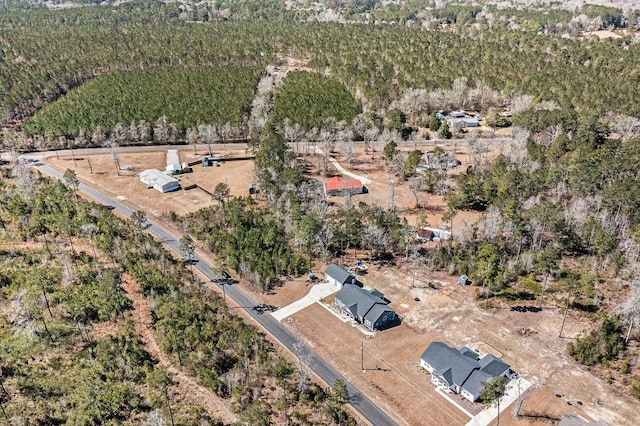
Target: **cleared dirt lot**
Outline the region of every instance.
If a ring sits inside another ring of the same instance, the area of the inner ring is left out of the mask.
[[[198,188],[162,194],[154,189],[148,189],[140,182],[138,174],[145,169],[155,168],[161,171],[165,169],[166,150],[160,149],[156,152],[124,152],[119,154],[121,169],[118,176],[111,153],[77,157],[75,161],[69,157],[50,157],[46,161],[53,166],[63,171],[69,168],[75,171],[82,182],[116,198],[130,207],[145,210],[148,216],[158,219],[164,212],[173,211],[179,215],[183,215],[215,203],[210,195]],[[193,166],[193,172],[184,174],[178,176],[183,187],[187,187],[195,183],[212,193],[217,183],[226,183],[229,187],[232,196],[244,196],[248,194],[248,186],[252,182],[253,160],[222,161],[220,167],[203,167],[199,165]],[[202,156],[195,155],[192,150],[180,150],[179,154],[182,162],[194,162]],[[244,150],[227,151],[227,158],[245,157]],[[91,161],[92,173],[87,160]],[[205,150],[198,153],[204,154]]]
[[[428,375],[418,367],[419,357],[431,341],[444,341],[456,347],[468,346],[483,354],[490,352],[503,358],[515,371],[535,385],[524,396],[519,418],[514,416],[517,403],[501,414],[501,424],[553,424],[565,414],[574,413],[593,420],[604,419],[615,425],[636,425],[636,402],[595,377],[568,357],[565,353],[566,344],[586,328],[586,323],[569,316],[562,337],[558,337],[562,319],[561,309],[551,308],[538,312],[518,312],[505,308],[484,309],[474,300],[475,288],[456,285],[456,277],[425,271],[412,289],[411,274],[390,268],[374,269],[361,278],[366,287],[375,287],[384,292],[394,308],[404,319],[403,325],[380,332],[371,338],[348,322],[344,322],[318,303],[282,321],[341,371],[345,376],[403,425],[463,425],[470,418],[434,390]],[[290,287],[300,291],[301,283],[291,282],[274,295],[257,297],[265,302],[283,306]],[[471,405],[459,396],[449,396],[475,415],[481,408],[478,404]],[[371,369],[362,374],[360,343],[364,344],[364,368]],[[428,281],[443,286],[439,291],[427,287]],[[331,295],[325,300],[328,306],[334,302]]]
[[[401,263],[394,268],[370,266],[368,274],[361,278],[367,288],[377,287],[392,302],[391,306],[404,318],[402,326],[379,332],[371,339],[350,324],[344,322],[319,304],[312,305],[283,322],[372,399],[403,425],[462,425],[470,418],[434,390],[427,375],[418,368],[419,357],[431,341],[440,340],[457,347],[464,345],[500,356],[525,378],[534,383],[534,387],[526,394],[519,413],[530,417],[514,417],[515,405],[504,412],[500,420],[502,424],[551,424],[565,413],[576,413],[593,420],[604,419],[612,424],[635,425],[637,401],[597,378],[566,356],[565,349],[570,339],[587,330],[588,323],[569,315],[562,338],[558,337],[562,316],[562,304],[548,302],[550,307],[540,312],[516,312],[504,307],[484,309],[483,303],[475,301],[475,288],[455,285],[457,277],[424,269],[418,274],[413,288],[411,266]],[[108,154],[80,158],[48,158],[48,162],[63,171],[67,168],[75,169],[81,181],[117,198],[132,208],[145,210],[149,216],[162,221],[163,213],[170,211],[183,215],[214,203],[210,196],[200,189],[163,194],[145,187],[139,180],[138,173],[147,168],[165,169],[165,150],[151,153],[120,153],[120,161],[123,171],[117,176],[112,157]],[[252,179],[253,162],[249,160],[223,162],[221,167],[203,168],[195,165],[193,173],[181,176],[183,187],[195,183],[212,192],[218,182],[229,184],[232,195],[246,195]],[[355,201],[373,202],[387,207],[390,195],[387,173],[373,169],[373,164],[364,160],[351,170],[372,179],[371,193],[355,197]],[[284,306],[302,297],[310,289],[302,276],[276,290],[273,295],[253,294],[256,302]],[[415,223],[418,212],[410,210],[416,202],[404,184],[396,187],[397,204],[410,223]],[[430,208],[426,212],[430,224],[435,227],[440,223],[445,204],[442,197],[422,194],[422,202]],[[478,213],[460,212],[454,219],[453,231],[478,219]],[[189,149],[180,151],[181,161],[193,161],[198,157]],[[364,368],[380,369],[361,372],[360,343],[364,344]],[[465,167],[466,155],[461,145],[457,155]],[[245,156],[244,150],[230,151],[226,155]],[[323,271],[325,265],[317,263],[314,270]],[[439,290],[428,288],[428,282],[435,283]],[[480,407],[466,406],[469,411],[477,411]],[[89,168],[87,158],[91,159],[93,174]],[[326,302],[331,305],[333,298],[329,297]]]

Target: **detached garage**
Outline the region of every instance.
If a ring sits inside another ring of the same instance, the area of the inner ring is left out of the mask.
[[[344,284],[355,284],[356,280],[355,276],[344,268],[334,263],[329,265],[325,271],[324,275],[326,280],[335,286],[341,289]]]
[[[144,171],[139,174],[140,181],[147,185],[148,188],[153,188],[162,193],[170,192],[176,190],[180,188],[180,183],[177,179],[162,172],[156,169],[149,169]]]

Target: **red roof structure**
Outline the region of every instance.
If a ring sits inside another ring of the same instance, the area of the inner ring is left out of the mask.
[[[432,230],[419,229],[417,233],[417,238],[422,241],[429,241],[433,240],[434,236],[435,236]]]
[[[336,176],[325,183],[325,191],[342,191],[357,190],[361,190],[363,185],[360,181],[351,179],[349,180],[345,180],[338,176]]]

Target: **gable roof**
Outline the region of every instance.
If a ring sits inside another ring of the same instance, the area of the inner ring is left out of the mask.
[[[327,191],[337,191],[349,189],[360,189],[363,187],[362,183],[358,180],[353,179],[347,180],[343,179],[337,175],[324,184]]]
[[[148,169],[139,173],[139,177],[142,182],[148,185],[156,185],[163,186],[169,183],[174,184],[179,183],[178,179],[156,169]]]
[[[488,354],[478,361],[476,352],[465,346],[458,350],[449,346],[442,342],[432,342],[421,356],[421,360],[433,368],[433,375],[445,382],[450,386],[457,385],[463,390],[473,395],[474,399],[478,398],[484,382],[490,381],[493,377],[502,375],[509,370],[510,366],[492,354]]]
[[[450,347],[442,342],[432,342],[420,357],[434,369],[434,374],[445,379],[450,386],[454,384],[461,386],[473,371],[480,368],[479,363],[473,359],[463,355],[460,351]],[[444,375],[448,372],[448,376]]]
[[[496,357],[492,354],[487,354],[483,358],[479,360],[480,367],[482,371],[493,376],[499,376],[503,374],[509,370],[510,365]]]
[[[394,312],[393,309],[387,306],[387,302],[383,299],[370,292],[352,284],[345,284],[335,297],[355,318],[362,322],[367,320],[374,324],[385,312]]]
[[[478,359],[478,355],[476,352],[469,348],[465,346],[463,346],[459,351],[461,354],[470,358],[477,361]]]
[[[386,304],[376,303],[365,316],[364,319],[372,324],[376,323],[380,317],[390,312],[395,314],[395,311]]]
[[[355,278],[355,276],[351,273],[341,266],[333,263],[326,268],[325,273],[325,277],[329,276],[342,284],[352,283]]]
[[[485,372],[481,370],[474,370],[464,383],[463,389],[473,395],[475,399],[479,399],[480,393],[484,387],[483,383],[491,381],[494,376]]]
[[[374,289],[369,290],[368,293],[372,295],[382,299],[384,297],[384,293],[374,288]]]

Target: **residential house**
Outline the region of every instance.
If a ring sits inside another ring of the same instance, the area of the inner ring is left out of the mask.
[[[360,323],[364,324],[369,330],[379,329],[395,321],[396,317],[395,311],[388,306],[388,302],[383,299],[383,294],[377,290],[373,289],[368,291],[356,285],[350,284],[345,284],[335,296],[335,305],[341,309],[343,313]]]
[[[139,176],[140,181],[147,185],[148,188],[153,188],[162,193],[170,192],[181,188],[178,179],[156,169],[147,169],[140,173]]]
[[[449,346],[442,342],[432,342],[421,356],[420,365],[431,374],[433,383],[455,393],[461,394],[470,401],[474,402],[479,399],[480,393],[484,387],[483,383],[491,381],[496,376],[509,376],[510,366],[490,353],[479,359],[477,354],[471,349],[464,347],[458,350]]]
[[[325,191],[325,195],[328,197],[339,196],[344,196],[350,194],[360,194],[365,192],[365,188],[362,183],[358,180],[353,179],[347,180],[337,176],[326,182],[324,187]]]
[[[422,227],[421,230],[425,231],[429,231],[433,233],[432,239],[437,241],[444,240],[448,240],[452,238],[452,236],[451,232],[444,229],[438,228],[426,227]]]
[[[453,111],[445,117],[447,124],[452,128],[458,128],[479,127],[480,125],[481,116],[475,112],[461,111]]]

